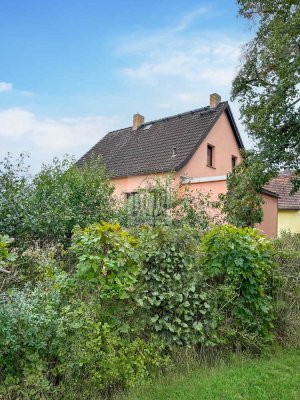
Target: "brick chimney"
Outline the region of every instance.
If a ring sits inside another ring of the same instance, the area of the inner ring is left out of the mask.
[[[210,109],[213,109],[217,107],[221,102],[221,96],[219,94],[215,93],[211,94],[210,95]]]
[[[133,115],[133,128],[131,129],[136,130],[144,123],[144,116],[143,116],[138,113],[137,113]]]

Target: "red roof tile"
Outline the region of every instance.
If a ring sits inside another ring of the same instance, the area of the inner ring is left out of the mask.
[[[291,173],[281,173],[271,181],[265,186],[266,189],[279,194],[278,204],[278,208],[284,210],[300,210],[300,190],[293,195],[290,195],[291,189],[292,191],[293,186],[291,182]]]

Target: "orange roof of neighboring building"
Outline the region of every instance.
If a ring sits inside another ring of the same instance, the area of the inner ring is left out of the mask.
[[[281,173],[266,185],[266,189],[270,190],[270,191],[278,193],[279,197],[278,202],[278,208],[284,210],[300,210],[300,190],[294,194],[290,195],[293,185],[291,182],[291,177],[292,177],[291,173]]]

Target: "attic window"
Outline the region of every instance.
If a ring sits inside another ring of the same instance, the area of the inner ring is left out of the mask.
[[[233,172],[237,164],[237,157],[236,156],[232,156],[232,160],[231,158],[232,164],[232,170]]]
[[[175,147],[173,147],[172,152],[172,157],[175,157],[177,154],[177,148]]]
[[[152,124],[148,124],[150,125],[146,125],[143,130],[147,130],[151,128]]]
[[[214,160],[215,162],[214,157],[215,159],[214,154],[214,146],[208,144],[207,147],[207,166],[210,167],[214,167]]]

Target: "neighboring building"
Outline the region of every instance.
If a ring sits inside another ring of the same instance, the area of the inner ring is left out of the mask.
[[[199,109],[145,123],[144,117],[136,113],[133,118],[133,126],[109,133],[102,139],[78,161],[78,165],[100,155],[106,165],[107,171],[111,174],[116,194],[124,193],[129,197],[147,178],[157,175],[161,176],[171,172],[175,172],[175,180],[184,184],[190,183],[194,189],[199,189],[211,193],[212,198],[216,198],[218,194],[226,192],[226,181],[227,175],[241,159],[240,151],[244,146],[235,122],[228,102],[221,102],[221,97],[214,93],[210,97],[210,105]],[[277,229],[277,196],[270,192],[265,192],[263,196],[265,201],[264,207],[265,217],[260,227],[265,234],[272,237],[276,235]]]
[[[283,230],[289,230],[293,233],[300,233],[300,191],[292,195],[290,193],[293,187],[291,180],[291,175],[288,171],[280,174],[270,182],[267,186],[268,189],[275,192],[279,195],[278,206],[278,235]]]

